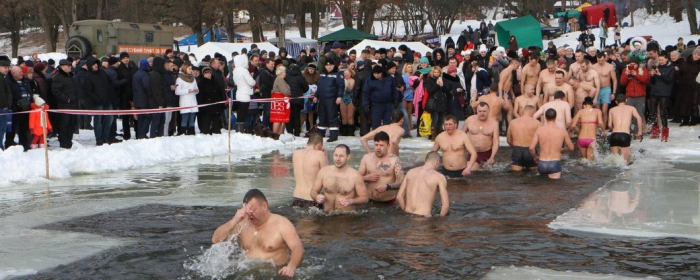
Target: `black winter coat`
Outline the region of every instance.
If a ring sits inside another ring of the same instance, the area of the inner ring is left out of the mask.
[[[0,110],[3,109],[9,109],[11,108],[12,100],[12,94],[6,79],[4,75],[0,74]]]
[[[137,67],[133,61],[130,61],[128,67],[124,64],[120,64],[117,70],[119,76],[127,80],[126,86],[121,87],[120,93],[121,101],[120,105],[122,109],[130,109],[133,98],[133,77],[137,71]]]
[[[287,73],[285,78],[285,82],[289,85],[291,93],[291,97],[298,97],[303,96],[303,94],[309,90],[309,86],[306,80],[302,75],[301,70],[297,67],[292,67]],[[291,99],[289,103],[296,104],[303,104],[304,99],[296,98],[298,99]],[[318,96],[321,91],[320,84],[318,90],[316,94]]]
[[[115,97],[114,90],[109,77],[104,70],[98,68],[98,70],[88,72],[85,77],[85,97],[83,100],[86,108],[94,109],[98,106],[108,106],[114,103]],[[88,69],[91,69],[92,65],[100,63],[96,58],[90,58],[87,62]]]
[[[132,85],[133,99],[134,107],[138,109],[145,109],[149,108],[148,97],[148,92],[150,83],[150,79],[149,74],[147,68],[140,68],[134,75],[132,78]]]
[[[165,80],[164,76],[170,74],[165,71],[164,66],[164,59],[160,57],[156,57],[153,61],[153,70],[149,74],[149,78],[148,99],[149,109],[154,109],[166,106],[165,98],[166,90]],[[170,91],[169,87],[167,90]]]
[[[443,113],[447,111],[447,103],[446,96],[443,91],[443,88],[437,84],[437,79],[431,76],[424,79],[424,85],[427,95],[428,93],[428,98],[433,98],[436,102],[436,112]]]
[[[223,100],[224,93],[214,79],[207,79],[201,76],[197,78],[197,84],[199,91],[197,95],[197,100],[198,104],[206,104],[211,103],[218,102]],[[222,112],[222,106],[212,105],[211,106],[199,107],[199,114],[216,114]]]
[[[53,77],[51,87],[52,95],[56,97],[58,109],[78,109],[78,102],[79,90],[78,92],[79,85],[72,72],[66,73],[59,69]]]
[[[22,111],[19,106],[18,103],[20,99],[29,99],[30,102],[33,102],[32,94],[36,93],[32,81],[25,79],[20,80],[22,81],[17,81],[10,75],[6,76],[6,81],[9,86],[12,96],[12,104],[11,109],[16,112]],[[22,94],[20,84],[25,88],[25,92],[26,93]]]
[[[460,95],[464,95],[466,91],[462,88],[459,77],[453,77],[447,74],[443,75],[443,90],[445,94],[446,102],[446,114],[453,115],[459,122],[465,119],[464,111],[462,109],[460,103]],[[458,89],[462,89],[462,91],[458,93]]]
[[[119,74],[117,68],[111,66],[104,70],[111,82],[113,87],[113,91],[115,96],[113,105],[116,107],[121,106],[121,92],[124,87],[128,84],[128,80]]]
[[[276,78],[275,74],[270,70],[265,67],[264,67],[262,71],[260,73],[258,80],[258,87],[260,91],[262,99],[263,98],[271,98],[271,93],[275,78]]]
[[[171,90],[171,86],[175,84],[176,78],[174,77],[172,72],[166,72],[163,76],[164,80],[165,94],[164,93],[166,107],[177,107],[179,104],[179,99],[174,90]]]
[[[681,65],[678,80],[678,88],[674,103],[674,113],[676,113],[680,116],[686,117],[691,116],[693,107],[698,105],[697,89],[698,85],[695,80],[700,72],[700,60],[696,61],[692,61],[692,55],[686,59],[686,61]]]

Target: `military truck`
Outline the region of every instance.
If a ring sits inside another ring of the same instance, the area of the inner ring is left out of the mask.
[[[122,52],[129,53],[131,60],[136,61],[147,58],[152,53],[158,56],[164,55],[167,49],[178,49],[176,43],[173,38],[173,31],[170,27],[162,25],[154,24],[119,22],[100,20],[84,20],[75,22],[69,28],[69,38],[66,43],[65,49],[67,56],[84,58],[95,52],[99,57],[109,53],[116,55]]]

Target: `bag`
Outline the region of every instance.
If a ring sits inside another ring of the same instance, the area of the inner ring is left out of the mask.
[[[424,110],[427,112],[431,113],[435,112],[436,108],[436,98],[432,97],[429,97],[426,103]]]
[[[17,101],[17,104],[21,111],[27,111],[31,109],[31,102],[29,98],[22,98]]]
[[[425,137],[431,136],[431,132],[432,120],[431,114],[427,112],[423,112],[421,116],[418,131],[419,135]]]
[[[271,102],[270,117],[270,122],[275,123],[289,123],[290,117],[290,104],[288,99],[283,100],[279,100]],[[276,92],[271,94],[272,98],[285,98],[285,95],[282,93]]]

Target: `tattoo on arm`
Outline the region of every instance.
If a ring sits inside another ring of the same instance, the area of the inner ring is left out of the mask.
[[[404,173],[403,173],[401,160],[397,157],[396,156],[396,160],[394,164],[394,171],[396,179],[396,181],[392,183],[388,184],[387,190],[397,190],[399,189],[404,178]]]

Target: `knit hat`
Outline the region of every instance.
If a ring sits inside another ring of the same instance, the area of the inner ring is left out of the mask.
[[[177,68],[181,68],[184,63],[185,62],[181,59],[179,58],[175,58],[177,59],[174,59],[173,63],[179,67]]]
[[[108,62],[108,63],[111,67],[112,64],[113,66],[114,64],[119,62],[119,58],[115,57],[109,57]]]
[[[204,67],[201,72],[202,72],[202,74],[206,73],[207,72],[212,72],[212,69],[209,67]]]
[[[414,57],[421,58],[422,56],[420,52],[414,52],[413,55]]]
[[[399,51],[408,51],[408,47],[405,45],[403,44],[398,47]]]
[[[700,48],[695,48],[697,49],[694,49],[692,53],[695,54],[700,54]]]
[[[12,64],[8,61],[4,60],[0,60],[0,66],[10,67],[11,65]]]
[[[126,52],[121,52],[119,55],[119,60],[121,60],[126,57],[127,59],[129,56],[130,55]]]
[[[37,62],[33,67],[36,73],[37,72],[43,72],[46,68],[45,64],[44,64],[41,62]]]
[[[639,63],[640,61],[638,57],[633,55],[631,57],[630,55],[629,62],[630,63],[640,64]]]
[[[488,51],[486,46],[485,44],[481,44],[479,48],[479,52],[486,52]]]
[[[396,63],[392,62],[388,62],[386,65],[386,69],[388,70],[392,68],[396,68],[397,67]]]
[[[149,64],[147,60],[142,60],[139,62],[140,68],[148,68],[149,66]]]
[[[424,56],[423,58],[422,56],[419,62],[420,64],[424,63],[429,64],[429,62],[428,58]]]
[[[341,44],[339,42],[335,41],[335,43],[334,41],[331,47],[332,49],[341,48]]]
[[[372,73],[383,73],[384,71],[381,66],[377,65],[375,65],[372,69]]]

